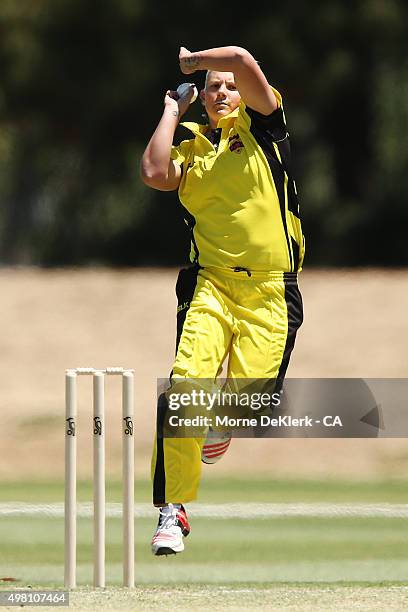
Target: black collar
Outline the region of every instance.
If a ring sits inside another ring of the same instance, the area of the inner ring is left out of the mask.
[[[209,133],[207,133],[207,137],[209,141],[213,144],[214,148],[217,149],[220,141],[221,135],[221,128],[217,128],[215,129],[211,129]]]

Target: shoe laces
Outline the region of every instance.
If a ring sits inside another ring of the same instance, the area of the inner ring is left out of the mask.
[[[171,527],[175,527],[178,519],[178,515],[179,507],[170,503],[164,507],[159,509],[159,518],[158,529],[170,529]]]

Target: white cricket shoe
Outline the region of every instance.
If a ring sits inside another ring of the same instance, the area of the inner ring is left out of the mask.
[[[152,553],[157,556],[164,555],[174,554],[184,551],[183,537],[186,537],[190,532],[190,528],[185,510],[182,504],[169,504],[159,509],[159,519],[157,528],[152,540]]]
[[[228,449],[231,441],[232,436],[232,432],[214,432],[210,427],[203,447],[201,453],[201,459],[203,463],[209,464],[213,464],[217,462],[221,459]]]

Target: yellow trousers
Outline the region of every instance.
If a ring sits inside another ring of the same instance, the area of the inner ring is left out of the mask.
[[[185,378],[215,380],[222,370],[224,361],[228,359],[227,378],[270,379],[283,380],[295,342],[296,333],[303,320],[302,300],[298,286],[296,273],[268,272],[192,267],[180,271],[176,287],[178,302],[177,325],[177,352],[170,380],[175,381]],[[185,503],[196,499],[201,473],[201,450],[205,438],[162,438],[163,423],[168,409],[165,393],[159,397],[157,417],[157,431],[152,460],[153,503],[159,506],[165,503]]]

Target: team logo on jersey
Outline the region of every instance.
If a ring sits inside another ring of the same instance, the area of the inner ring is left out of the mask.
[[[232,152],[238,153],[238,154],[242,153],[244,146],[239,136],[239,134],[235,134],[235,135],[230,137],[228,140],[229,150]]]

